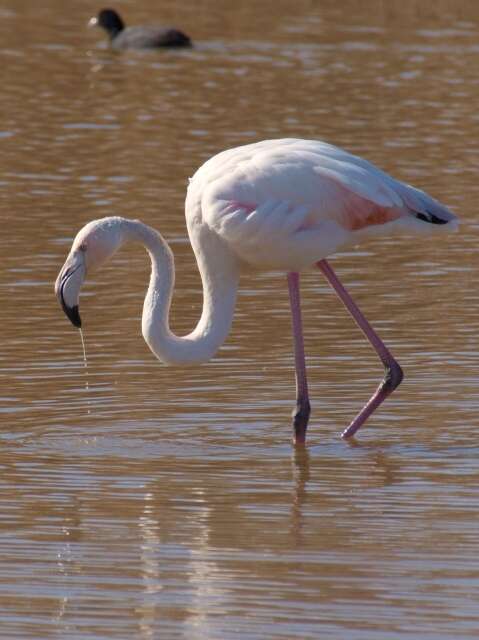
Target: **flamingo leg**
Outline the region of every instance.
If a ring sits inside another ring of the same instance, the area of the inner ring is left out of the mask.
[[[296,406],[292,413],[294,430],[293,441],[294,445],[304,445],[306,437],[306,431],[310,413],[310,406],[306,370],[300,299],[299,278],[299,273],[295,272],[289,272],[287,277],[291,309],[295,359],[296,397]]]
[[[401,383],[403,376],[402,369],[371,326],[337,277],[328,262],[323,258],[317,265],[366,337],[385,367],[385,375],[376,391],[363,408],[341,435],[344,439],[353,436],[367,419],[375,410],[394,390]]]

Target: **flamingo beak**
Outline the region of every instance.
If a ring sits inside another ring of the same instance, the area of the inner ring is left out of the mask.
[[[81,328],[81,320],[79,312],[79,294],[86,272],[83,253],[77,251],[69,255],[57,278],[55,285],[55,293],[64,312],[73,325],[78,328]]]

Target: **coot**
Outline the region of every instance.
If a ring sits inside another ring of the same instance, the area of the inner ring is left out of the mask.
[[[111,46],[117,49],[132,49],[167,47],[190,47],[192,44],[190,38],[182,32],[174,28],[153,26],[138,26],[126,27],[123,21],[117,12],[112,9],[102,9],[96,17],[91,18],[88,24],[92,26],[96,25],[102,27],[107,33],[110,39]]]

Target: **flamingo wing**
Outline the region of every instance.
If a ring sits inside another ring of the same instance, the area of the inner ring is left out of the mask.
[[[424,223],[445,224],[454,220],[453,214],[426,194],[394,179],[367,161],[326,143],[288,139],[267,141],[226,151],[212,158],[201,167],[191,181],[190,190],[199,193],[203,221],[226,241],[240,257],[256,265],[295,269],[302,268],[359,239],[358,232],[375,234],[393,226],[408,231],[420,231]]]

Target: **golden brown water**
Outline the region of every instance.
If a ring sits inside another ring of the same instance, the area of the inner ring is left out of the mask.
[[[479,5],[467,1],[259,2],[117,2],[127,21],[176,23],[198,43],[192,51],[115,55],[106,50],[102,33],[85,29],[86,20],[100,7],[92,2],[4,2],[0,4],[0,54],[2,73],[0,212],[2,223],[0,406],[0,635],[5,638],[262,640],[269,639],[373,640],[477,638],[479,624],[478,505],[478,265],[476,208],[478,199]],[[313,411],[307,453],[291,450],[289,416],[295,394],[287,287],[282,274],[249,275],[244,278],[232,335],[213,362],[196,368],[165,368],[153,358],[140,335],[140,315],[149,266],[140,248],[126,248],[83,289],[82,310],[88,353],[87,388],[80,337],[64,317],[53,295],[53,283],[77,230],[90,219],[113,214],[138,217],[161,230],[176,253],[178,291],[174,303],[174,329],[188,332],[198,320],[201,298],[197,269],[186,236],[182,209],[187,179],[207,157],[226,147],[270,137],[319,137],[367,157],[400,179],[415,183],[452,207],[462,218],[461,232],[444,240],[378,239],[333,259],[332,264],[406,370],[402,387],[348,445],[337,437],[381,379],[381,366],[318,272],[303,277],[304,316]]]

